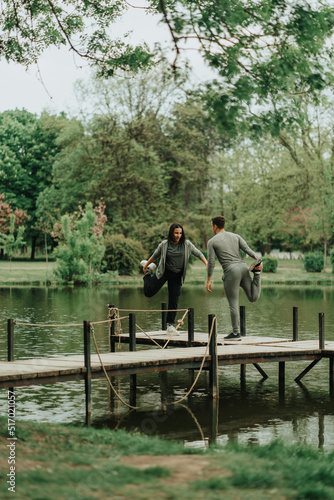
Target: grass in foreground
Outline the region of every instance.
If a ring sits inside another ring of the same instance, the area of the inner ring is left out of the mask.
[[[157,438],[106,429],[80,428],[24,422],[17,422],[15,497],[19,500],[89,500],[98,499],[128,500],[175,499],[235,500],[296,499],[325,500],[334,498],[334,471],[332,465],[334,454],[299,445],[287,446],[278,441],[266,446],[243,447],[236,445],[224,447],[212,447],[209,451],[186,452],[181,443],[167,442]],[[8,459],[7,420],[1,417],[0,490],[1,499],[13,498],[13,493],[7,490]]]

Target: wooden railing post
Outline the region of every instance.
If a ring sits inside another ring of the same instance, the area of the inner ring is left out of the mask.
[[[130,313],[129,316],[129,351],[134,352],[132,351],[136,351],[136,318],[135,313]],[[133,406],[137,405],[136,404],[136,374],[131,374],[130,377],[130,404]]]
[[[324,321],[324,313],[319,313],[319,349],[324,349],[325,347],[325,340]]]
[[[219,396],[218,380],[217,361],[217,352],[216,347],[217,343],[216,340],[217,334],[216,319],[215,315],[211,314],[208,317],[209,336],[212,329],[212,334],[209,347],[210,360],[209,377],[209,381],[211,396],[216,400]]]
[[[10,361],[14,361],[14,319],[8,319],[7,324],[7,360]]]
[[[90,324],[87,320],[83,322],[84,336],[84,354],[85,376],[85,388],[86,406],[85,404],[86,412],[86,425],[90,425],[91,421],[91,365],[90,332]]]
[[[166,313],[167,308],[167,304],[166,302],[162,302],[161,304],[162,314],[162,330],[167,330],[167,311]]]
[[[240,334],[241,336],[245,336],[246,334],[246,323],[245,310],[245,306],[240,306]]]
[[[113,321],[110,323],[109,330],[109,348],[110,352],[115,352],[115,337],[114,339],[115,333],[115,321]],[[115,318],[115,314],[113,312],[110,316],[110,309],[112,309],[115,307],[114,304],[110,304],[112,305],[108,305],[109,311],[109,319],[113,319]]]
[[[194,340],[194,308],[188,308],[188,347],[191,347]]]
[[[298,307],[293,307],[293,341],[298,341]]]

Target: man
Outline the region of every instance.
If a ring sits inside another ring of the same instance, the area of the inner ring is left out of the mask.
[[[223,269],[224,273],[223,277],[225,293],[228,301],[233,331],[224,338],[227,339],[241,340],[240,331],[239,300],[239,287],[243,288],[249,301],[254,303],[259,299],[261,291],[261,285],[260,274],[263,267],[261,259],[258,259],[254,252],[239,235],[225,231],[225,220],[224,216],[218,216],[211,219],[212,228],[215,235],[208,241],[208,255],[207,278],[206,288],[208,292],[212,292],[211,285],[211,279],[215,263],[215,254]],[[250,256],[257,260],[248,268],[241,256],[240,250],[242,250]],[[251,277],[249,271],[254,272],[254,278]]]

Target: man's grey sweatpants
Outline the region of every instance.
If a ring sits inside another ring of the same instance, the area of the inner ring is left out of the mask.
[[[223,278],[225,292],[229,305],[233,333],[240,333],[239,297],[239,286],[245,291],[247,297],[250,302],[255,302],[259,299],[261,292],[261,283],[260,274],[254,274],[254,277],[252,278],[245,262],[241,262],[239,263],[231,264],[224,273]]]

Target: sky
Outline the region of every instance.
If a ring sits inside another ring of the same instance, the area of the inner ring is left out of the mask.
[[[16,108],[20,109],[24,108],[30,112],[39,114],[45,109],[50,112],[59,113],[63,111],[69,114],[75,114],[78,104],[75,96],[74,87],[75,81],[79,79],[88,80],[91,71],[86,62],[75,56],[66,48],[59,49],[51,48],[41,56],[38,65],[32,65],[27,69],[17,64],[0,61],[0,112]],[[147,15],[143,9],[130,9],[124,17],[123,21],[117,23],[113,29],[117,37],[133,28],[132,43],[140,42],[144,40],[151,46],[157,41],[170,44],[170,35],[166,26],[158,22],[157,16]],[[198,57],[192,55],[196,65],[195,78],[200,79],[205,70]],[[143,0],[133,0],[132,4],[143,5]]]

